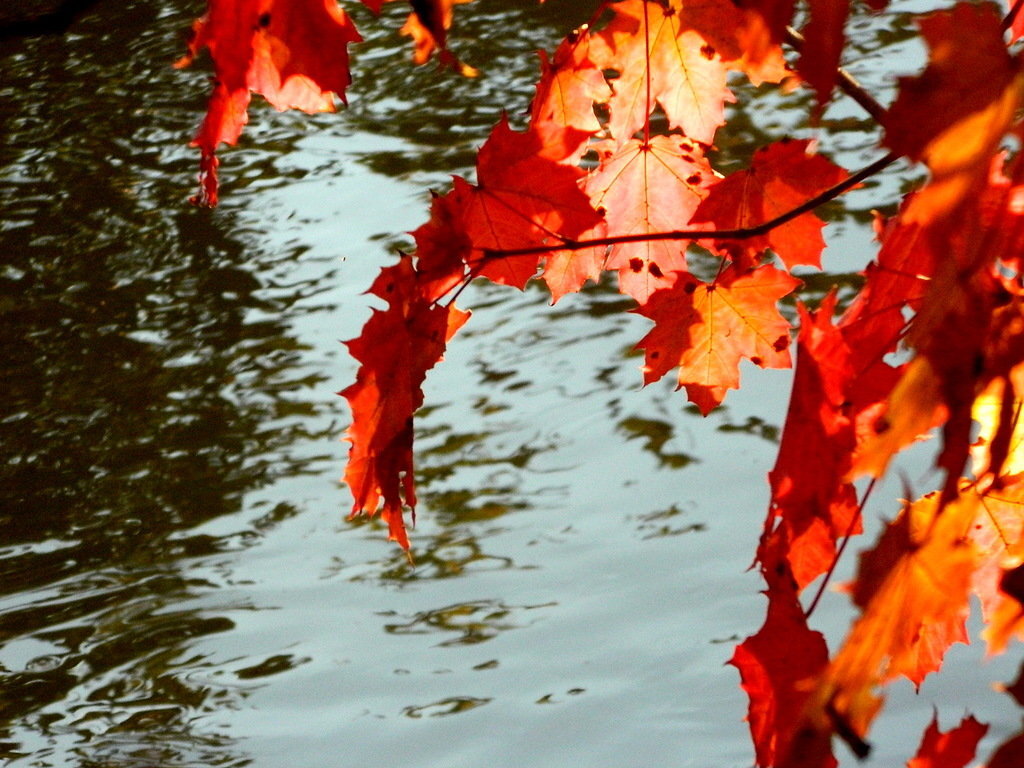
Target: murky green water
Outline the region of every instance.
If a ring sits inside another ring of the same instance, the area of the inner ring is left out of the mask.
[[[519,116],[529,101],[537,47],[549,47],[591,11],[592,3],[479,0],[462,12],[458,50],[485,75],[464,81],[407,66],[407,43],[396,36],[402,8],[389,5],[386,30],[356,8],[366,43],[358,48],[350,110],[311,118],[256,108],[240,148],[224,153],[224,204],[214,212],[188,207],[196,159],[185,145],[204,109],[206,71],[171,69],[199,3],[179,0],[104,1],[61,36],[0,42],[0,709],[0,758],[15,766],[567,766],[745,766],[752,761],[735,670],[723,667],[736,640],[760,626],[763,608],[755,575],[746,572],[767,500],[765,479],[785,410],[787,374],[744,370],[746,388],[704,420],[665,384],[642,390],[633,346],[648,326],[605,286],[548,307],[545,293],[476,286],[464,298],[476,315],[430,378],[418,440],[422,505],[411,568],[376,523],[346,523],[350,497],[340,484],[348,409],[333,393],[351,381],[355,367],[337,340],[355,337],[370,308],[362,291],[426,214],[427,190],[466,168],[502,108]],[[873,157],[871,128],[852,107],[839,103],[817,131],[801,127],[800,97],[767,94],[732,120],[718,164],[727,169],[769,136],[811,135],[852,168]],[[936,700],[959,718],[967,690],[971,708],[995,723],[989,744],[1016,727],[1016,715],[985,683],[1001,669],[993,664],[980,675],[970,666],[913,694],[896,685],[891,716],[879,726],[878,766],[905,760]],[[869,255],[866,211],[890,200],[896,180],[882,180],[852,194],[832,239],[826,262],[836,275],[858,270]],[[896,12],[880,21],[855,23],[861,58],[849,63],[876,88],[892,87],[879,72],[916,61],[895,44]],[[837,641],[848,617],[843,597],[827,601],[820,620]],[[973,664],[980,651],[957,649],[953,657]]]

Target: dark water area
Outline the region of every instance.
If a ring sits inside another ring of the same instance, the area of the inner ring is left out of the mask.
[[[204,111],[209,70],[171,68],[201,3],[182,0],[101,0],[62,34],[0,40],[0,742],[0,762],[14,766],[531,766],[746,766],[752,762],[737,674],[724,665],[735,642],[761,625],[763,602],[748,567],[767,500],[766,482],[786,408],[788,373],[744,370],[745,387],[704,420],[666,383],[641,390],[635,344],[648,327],[607,284],[550,305],[545,293],[474,285],[463,298],[476,315],[429,378],[416,441],[421,499],[411,567],[377,522],[345,522],[351,499],[341,484],[348,410],[335,392],[350,383],[356,368],[338,341],[356,336],[371,307],[363,291],[427,214],[428,192],[473,166],[474,154],[503,109],[520,121],[531,95],[539,48],[550,48],[593,10],[583,0],[482,0],[458,9],[457,50],[484,74],[467,81],[409,65],[408,41],[397,36],[404,4],[388,6],[379,23],[360,7],[351,9],[367,42],[354,48],[355,78],[348,110],[308,118],[255,105],[240,147],[223,152],[223,204],[213,212],[188,206],[197,162],[188,142]],[[806,96],[753,91],[737,86],[741,100],[719,142],[718,168],[738,167],[754,147],[786,134],[820,138],[823,150],[853,169],[875,158],[877,131],[853,106],[837,102],[816,129],[805,124]],[[1016,728],[1016,715],[985,682],[1010,676],[1012,660],[977,670],[978,646],[952,653],[963,670],[914,692],[895,686],[874,766],[902,764],[937,702],[958,719],[965,705],[994,724],[989,744]],[[873,180],[827,211],[832,220],[827,279],[807,276],[815,290],[852,285],[870,254],[870,210],[895,203],[899,177]],[[921,60],[904,45],[907,3],[878,18],[855,18],[856,73],[885,97],[893,87],[890,71],[912,72]],[[834,645],[850,615],[843,595],[827,597],[820,619]],[[893,501],[870,511],[873,520],[895,513]]]

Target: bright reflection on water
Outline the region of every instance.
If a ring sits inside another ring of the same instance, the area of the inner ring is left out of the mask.
[[[356,335],[369,310],[363,291],[426,215],[426,191],[465,169],[502,108],[521,121],[537,66],[533,50],[551,46],[593,8],[581,0],[482,0],[462,10],[455,46],[484,76],[464,81],[407,65],[407,42],[396,36],[404,4],[387,5],[381,26],[356,7],[363,35],[348,111],[311,118],[256,108],[240,147],[223,154],[224,202],[214,213],[188,207],[196,157],[184,146],[203,110],[208,71],[170,68],[199,2],[138,0],[117,6],[101,2],[65,35],[0,43],[0,303],[3,358],[0,421],[0,758],[15,766],[566,766],[745,766],[751,759],[735,672],[722,668],[736,639],[757,629],[763,608],[749,564],[766,501],[765,481],[785,409],[786,374],[744,370],[746,388],[704,420],[667,383],[640,391],[636,343],[648,326],[608,284],[550,306],[543,291],[476,286],[463,297],[476,314],[429,381],[416,445],[422,501],[411,567],[376,522],[345,523],[348,493],[339,486],[347,410],[333,393],[351,381],[355,367],[337,341]],[[716,161],[723,170],[741,164],[753,147],[789,132],[812,135],[851,168],[874,158],[872,125],[843,101],[826,112],[821,131],[802,127],[803,95],[763,93],[750,110],[734,113]],[[927,701],[896,692],[897,717],[881,729],[877,764],[895,764],[937,699],[959,703],[970,688],[972,708],[996,723],[991,739],[1016,727],[1014,714],[969,671],[926,689]],[[832,280],[808,276],[813,290],[851,286],[866,257],[868,210],[892,202],[896,182],[874,180],[828,213],[840,221],[827,256]],[[916,60],[897,43],[904,22],[895,12],[879,21],[857,21],[857,74],[885,94],[892,84],[876,72]],[[838,639],[846,620],[844,597],[826,601],[820,621]]]

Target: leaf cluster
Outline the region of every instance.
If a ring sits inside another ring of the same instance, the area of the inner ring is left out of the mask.
[[[1024,431],[1020,418],[1024,387],[1024,161],[1006,148],[1021,145],[1024,67],[1012,44],[1024,35],[1020,9],[966,1],[916,18],[929,58],[923,73],[899,79],[896,99],[885,108],[841,69],[849,3],[811,0],[803,30],[793,30],[794,0],[606,0],[551,53],[541,53],[541,70],[525,131],[515,131],[503,117],[479,151],[473,180],[456,177],[449,193],[433,196],[429,219],[413,233],[416,251],[383,270],[369,291],[388,303],[347,346],[360,365],[356,381],[343,391],[353,411],[346,481],[354,496],[353,514],[384,514],[391,537],[408,550],[404,513],[415,510],[413,418],[423,401],[421,385],[469,314],[454,305],[464,286],[477,277],[519,289],[539,278],[555,301],[609,272],[653,328],[640,340],[645,384],[674,371],[680,390],[706,415],[739,385],[742,359],[762,368],[795,368],[790,405],[770,482],[771,500],[756,555],[769,605],[763,627],[736,647],[732,660],[750,700],[748,719],[760,767],[829,768],[836,739],[862,758],[888,682],[904,676],[917,685],[939,669],[948,646],[964,640],[971,595],[979,596],[989,651],[996,654],[1024,632]],[[202,155],[200,204],[217,203],[217,146],[237,141],[254,90],[280,109],[330,110],[349,84],[347,49],[360,35],[334,0],[211,0],[183,63],[208,48],[217,73],[208,113],[195,141]],[[806,142],[781,138],[756,150],[748,167],[722,175],[709,158],[733,97],[729,73],[741,73],[755,86],[812,89],[817,112],[838,93],[863,107],[880,129],[879,159],[851,174]],[[820,268],[825,226],[814,210],[900,158],[925,165],[929,179],[901,199],[896,215],[876,221],[877,238],[858,293],[841,312],[835,292],[813,309],[798,301],[795,331],[778,307],[802,285],[793,268]],[[875,545],[862,553],[850,594],[859,612],[843,644],[833,654],[808,622],[841,553],[860,529],[863,505],[900,450],[938,432],[941,483],[916,501],[907,501]],[[454,0],[413,0],[403,32],[412,38],[416,63],[431,59],[465,77],[478,74],[446,45]],[[948,733],[930,724],[911,768],[963,768],[987,728],[968,716]],[[1024,734],[997,748],[988,768],[1024,765]],[[697,253],[719,265],[710,281],[696,276]]]

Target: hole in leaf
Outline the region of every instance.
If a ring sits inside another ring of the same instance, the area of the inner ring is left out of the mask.
[[[641,259],[636,257],[632,257],[629,262],[630,269],[635,273],[640,272],[643,266],[643,263]]]
[[[650,274],[657,278],[663,277],[663,273],[656,263],[652,262],[648,267]]]

